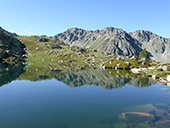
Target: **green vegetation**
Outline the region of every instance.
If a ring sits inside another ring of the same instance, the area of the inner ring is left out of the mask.
[[[44,66],[56,69],[72,70],[96,67],[99,67],[100,63],[102,63],[104,60],[106,56],[106,55],[100,52],[92,52],[92,51],[88,49],[84,49],[77,47],[71,47],[67,45],[62,42],[58,41],[55,44],[52,38],[46,37],[44,38],[48,39],[48,42],[39,42],[38,40],[43,37],[37,36],[31,36],[29,37],[18,37],[18,38],[22,43],[26,45],[26,47],[28,55],[28,63],[30,63],[33,65],[38,65],[43,64]],[[51,46],[56,46],[53,48],[51,48]]]
[[[141,59],[148,59],[149,57],[148,53],[147,52],[145,47],[143,50],[143,51],[140,52],[139,57]]]
[[[131,57],[131,58],[124,56],[120,56],[115,54],[111,54],[107,55],[102,52],[98,52],[88,49],[82,48],[75,46],[71,47],[68,45],[58,40],[52,40],[54,39],[49,37],[35,36],[31,36],[27,37],[17,37],[26,47],[27,55],[27,59],[28,59],[26,68],[27,68],[26,72],[25,72],[21,75],[22,79],[28,79],[34,81],[38,80],[39,78],[48,79],[52,78],[53,77],[49,75],[49,71],[60,72],[60,74],[66,73],[71,71],[75,71],[83,69],[88,69],[95,68],[100,66],[104,66],[106,68],[106,72],[108,72],[108,74],[121,76],[122,75],[128,76],[131,77],[136,77],[139,75],[132,72],[131,69],[135,68],[140,69],[140,74],[142,74],[146,76],[147,77],[151,77],[151,76],[156,74],[156,78],[163,77],[161,78],[166,78],[167,74],[170,74],[170,66],[156,62],[148,60],[147,60],[149,56],[145,48],[141,53],[140,52],[139,59],[136,57]],[[8,62],[12,64],[13,60],[12,56],[11,58],[8,58],[4,61]],[[142,77],[140,79],[143,85],[148,81]],[[166,72],[163,68],[163,66],[166,66]],[[154,67],[153,70],[150,70],[149,67]],[[33,74],[31,73],[34,72]]]

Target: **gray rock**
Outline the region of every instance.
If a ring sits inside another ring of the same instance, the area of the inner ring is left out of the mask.
[[[131,71],[136,74],[139,74],[141,71],[141,69],[136,68],[132,68]]]
[[[124,62],[128,65],[130,65],[130,62]]]
[[[170,75],[167,75],[167,81],[170,82]]]
[[[163,66],[162,68],[165,72],[167,70],[167,66]]]
[[[152,77],[155,81],[156,77],[157,74],[153,75],[152,76]]]
[[[143,62],[142,61],[142,65],[145,65],[147,63]]]

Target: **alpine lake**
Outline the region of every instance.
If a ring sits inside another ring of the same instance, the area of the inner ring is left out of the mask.
[[[0,67],[0,120],[0,128],[166,128],[170,127],[170,87],[159,83],[150,78],[146,78],[142,76],[128,76],[127,74],[121,75],[114,75],[108,73],[113,71],[107,71],[96,68],[87,70],[65,71],[54,69],[44,69],[32,66],[32,69],[28,69],[25,65],[19,64],[15,66],[8,64],[1,64]]]

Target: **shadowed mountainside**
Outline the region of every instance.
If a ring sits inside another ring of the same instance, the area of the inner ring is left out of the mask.
[[[24,48],[25,48],[24,44],[23,44],[16,38],[8,32],[7,32],[2,29],[2,31],[0,28],[0,57],[3,58],[7,58],[7,57],[20,55],[20,56],[24,54],[25,54],[25,52]]]

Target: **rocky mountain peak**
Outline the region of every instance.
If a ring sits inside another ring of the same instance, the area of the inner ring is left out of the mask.
[[[84,29],[74,28],[68,29],[68,30],[53,37],[64,42],[72,46],[77,46],[87,48],[95,49],[99,51],[114,53],[122,55],[128,55],[126,56],[137,55],[137,57],[144,47],[147,50],[150,56],[150,59],[163,62],[170,62],[170,39],[164,38],[153,33],[149,31],[141,30],[140,30],[133,32],[128,33],[124,30],[112,27],[107,27],[101,30],[91,31],[82,30]]]

